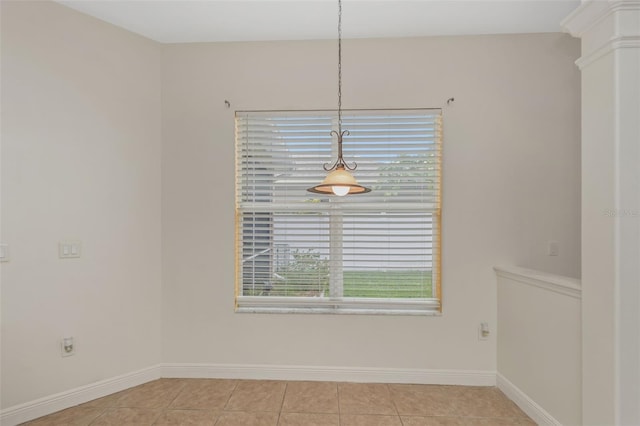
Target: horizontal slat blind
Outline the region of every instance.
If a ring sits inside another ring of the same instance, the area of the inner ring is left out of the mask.
[[[358,167],[353,173],[360,184],[372,188],[372,193],[343,197],[318,195],[305,191],[325,178],[324,163],[332,164],[337,156],[336,142],[329,133],[337,128],[335,111],[259,112],[237,112],[236,117],[236,178],[238,305],[240,310],[264,311],[383,312],[423,313],[439,309],[438,283],[439,226],[441,171],[441,110],[392,110],[388,111],[346,111],[343,116],[343,128],[351,132],[344,139],[344,158],[350,164],[355,161]]]

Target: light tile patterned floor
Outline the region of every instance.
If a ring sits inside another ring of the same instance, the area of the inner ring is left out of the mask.
[[[427,426],[454,425],[505,426],[536,425],[518,407],[496,388],[490,387],[439,386],[431,385],[376,384],[231,380],[211,379],[160,379],[31,421],[26,425],[115,425],[120,426],[171,425],[232,426]]]

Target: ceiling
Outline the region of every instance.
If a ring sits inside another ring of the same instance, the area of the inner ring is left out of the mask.
[[[61,4],[159,42],[166,43],[240,41],[332,39],[337,37],[337,0],[90,0],[56,0]],[[560,21],[580,4],[578,0],[343,0],[343,38],[403,37],[486,34],[561,32]]]

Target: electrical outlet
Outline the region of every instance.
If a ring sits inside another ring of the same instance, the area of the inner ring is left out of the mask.
[[[9,245],[4,243],[0,244],[0,262],[7,262],[10,260],[10,256]]]
[[[558,242],[556,241],[549,241],[548,244],[548,256],[557,256],[559,255],[559,251]]]
[[[75,345],[74,338],[72,337],[66,337],[61,340],[61,355],[62,357],[66,357],[74,355],[76,350]]]
[[[488,340],[490,335],[490,331],[489,326],[487,322],[481,322],[478,329],[478,339],[481,340]]]

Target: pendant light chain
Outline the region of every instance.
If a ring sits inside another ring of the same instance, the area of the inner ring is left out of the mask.
[[[336,135],[338,144],[338,158],[336,162],[329,167],[327,163],[323,167],[326,171],[335,170],[338,166],[348,170],[354,170],[358,165],[354,162],[353,166],[348,165],[343,158],[343,151],[342,146],[343,140],[343,136],[351,133],[347,130],[342,131],[342,89],[341,91],[342,83],[342,1],[338,0],[338,79],[338,131],[333,130],[331,133]]]
[[[338,0],[338,106],[338,131],[332,130],[329,134],[337,136],[338,152],[338,159],[330,166],[331,162],[323,165],[324,170],[330,172],[321,184],[315,186],[306,190],[310,192],[321,194],[333,194],[339,196],[344,196],[348,194],[363,194],[371,191],[371,189],[358,184],[353,176],[348,172],[357,169],[357,164],[350,165],[345,162],[343,158],[342,145],[344,135],[350,135],[348,130],[342,130],[342,0]]]
[[[338,0],[339,13],[338,20],[338,127],[339,125],[338,133],[342,135],[342,101],[341,103],[342,92],[341,88],[342,84],[342,70],[341,72],[342,65],[341,61],[342,55],[342,47],[341,49],[342,41],[342,1]]]

